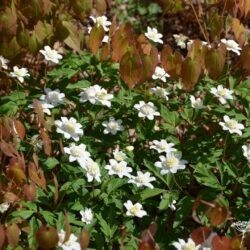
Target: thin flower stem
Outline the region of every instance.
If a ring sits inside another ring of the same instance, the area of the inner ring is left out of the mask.
[[[193,0],[189,0],[190,5],[193,11],[198,24],[203,35],[205,39],[208,43],[209,45],[210,43],[209,39],[203,27],[202,26],[198,16],[195,9],[193,4],[192,1]]]
[[[226,152],[227,146],[228,137],[229,133],[227,133],[225,140],[223,152],[223,158],[227,157],[226,156]]]

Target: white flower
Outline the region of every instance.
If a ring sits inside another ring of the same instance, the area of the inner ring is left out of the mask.
[[[226,88],[222,88],[224,87],[222,85],[218,85],[217,88],[212,87],[210,92],[216,96],[217,97],[218,97],[221,104],[225,104],[227,99],[231,99],[232,100],[233,98],[232,93],[233,95],[233,91]]]
[[[114,159],[110,159],[109,161],[110,165],[106,165],[105,168],[105,169],[109,170],[108,174],[111,175],[118,175],[119,178],[123,178],[123,176],[130,178],[130,172],[132,172],[132,168],[128,167],[127,166],[127,162],[123,161],[118,162]]]
[[[8,69],[7,63],[10,61],[2,56],[0,56],[0,68],[2,68],[6,70]]]
[[[146,103],[143,101],[139,101],[139,103],[134,105],[134,108],[138,110],[139,111],[138,116],[143,118],[146,117],[150,120],[153,120],[154,118],[154,116],[160,116],[160,114],[157,110],[157,106],[156,108],[155,105],[151,102]]]
[[[59,239],[58,246],[64,250],[81,250],[81,247],[76,236],[74,234],[70,234],[69,238],[65,243],[64,241],[66,232],[63,230],[62,230],[58,233]]]
[[[100,177],[101,176],[100,173],[100,169],[98,164],[90,158],[89,157],[86,161],[84,167],[83,165],[83,169],[85,169],[87,173],[87,176],[88,182],[92,182],[94,179],[98,182],[101,182]]]
[[[152,79],[159,79],[163,81],[164,82],[166,82],[166,77],[169,77],[169,74],[166,73],[164,69],[158,66],[156,66],[154,74],[152,75]]]
[[[179,169],[185,169],[185,164],[189,163],[185,160],[181,160],[181,153],[176,153],[170,152],[172,153],[167,154],[165,158],[165,156],[160,156],[160,161],[156,162],[155,165],[156,167],[161,168],[160,174],[164,175],[170,172],[172,173],[176,173]]]
[[[124,129],[125,128],[121,125],[122,121],[120,119],[116,120],[115,121],[114,117],[110,117],[109,120],[110,121],[105,121],[101,124],[105,127],[104,132],[104,134],[109,134],[110,132],[113,136],[114,135],[119,131],[123,131]]]
[[[161,38],[164,36],[160,33],[157,32],[159,31],[155,28],[153,28],[147,27],[147,32],[145,34],[146,37],[154,42],[163,44],[163,40]]]
[[[129,181],[128,182],[128,183],[132,183],[136,184],[137,187],[141,187],[145,186],[150,188],[153,189],[153,185],[149,182],[157,180],[154,178],[156,177],[151,177],[149,172],[146,172],[144,173],[140,171],[137,171],[137,176],[131,176]]]
[[[174,34],[173,36],[177,45],[178,46],[182,49],[185,49],[186,47],[186,41],[188,38],[188,37],[182,34]]]
[[[239,134],[240,136],[242,135],[242,131],[240,131],[244,129],[244,125],[239,123],[235,120],[234,119],[230,119],[226,114],[224,117],[223,115],[224,122],[219,122],[219,123],[222,127],[223,130],[228,130],[230,134],[235,133]]]
[[[221,42],[225,44],[227,48],[228,51],[232,51],[238,55],[240,55],[241,52],[239,52],[243,49],[240,48],[238,43],[233,40],[229,39],[230,40],[225,39],[221,39]]]
[[[126,154],[123,152],[118,150],[118,148],[116,148],[113,152],[114,159],[119,162],[120,161],[125,161],[127,158]]]
[[[246,145],[244,145],[242,146],[244,158],[245,156],[246,158],[250,163],[250,144]]]
[[[61,121],[56,119],[55,124],[57,127],[56,131],[59,133],[62,133],[66,139],[70,139],[72,137],[75,141],[79,141],[79,136],[82,136],[83,134],[82,125],[79,123],[77,123],[76,119],[72,117],[69,119],[66,117],[61,117]]]
[[[203,100],[200,98],[196,98],[192,95],[190,95],[191,106],[196,109],[200,109],[204,108],[203,104]]]
[[[54,108],[54,106],[46,102],[42,101],[38,101],[42,108],[44,113],[49,114],[47,115],[51,115],[51,113],[50,109]],[[30,108],[34,108],[34,106],[35,105],[31,104],[27,106]]]
[[[80,93],[80,102],[84,103],[84,102],[88,101],[92,104],[95,104],[97,101],[96,96],[97,92],[101,90],[101,87],[98,85],[94,85],[84,89],[84,91]]]
[[[125,146],[126,150],[130,152],[134,150],[134,146],[126,146],[126,148]]]
[[[250,232],[250,221],[239,221],[232,223],[231,226],[232,227],[236,228],[237,230],[245,234],[246,232]]]
[[[176,204],[176,200],[173,200],[171,204],[170,203],[169,208],[173,211],[177,210],[176,209],[175,204]]]
[[[158,87],[154,87],[156,88],[151,88],[151,92],[156,95],[166,100],[170,99],[168,98],[169,92],[167,92],[164,88]]]
[[[104,30],[104,31],[108,31],[110,29],[106,26],[110,26],[111,24],[111,22],[109,21],[107,21],[107,17],[105,16],[96,17],[96,18],[92,16],[89,17],[93,20],[93,22],[97,24],[97,27],[102,26]]]
[[[69,154],[69,160],[70,162],[77,161],[82,167],[85,166],[87,160],[90,156],[90,154],[87,150],[86,152],[86,145],[82,143],[78,145],[75,145],[75,143],[71,143],[69,147],[64,147],[64,152],[67,154]]]
[[[10,203],[6,202],[2,203],[0,205],[0,213],[3,213],[7,211],[10,205]]]
[[[43,95],[40,97],[40,101],[41,100],[50,104],[54,106],[52,107],[55,107],[64,102],[65,95],[64,93],[60,93],[60,89],[52,90],[49,88],[45,88],[45,95]]]
[[[177,150],[174,147],[173,149],[174,144],[173,143],[169,143],[165,140],[161,139],[163,140],[157,141],[159,140],[153,140],[152,143],[154,144],[149,147],[152,149],[158,150],[156,151],[159,153],[160,153],[164,152],[169,153]]]
[[[129,200],[123,205],[125,206],[127,210],[126,215],[129,216],[135,216],[141,218],[146,215],[147,215],[146,210],[145,212],[142,208],[142,205],[139,203],[137,203],[133,205],[133,203]]]
[[[81,221],[87,224],[90,224],[93,219],[93,213],[91,209],[87,208],[84,208],[86,209],[80,211],[81,217],[82,215]]]
[[[99,90],[96,94],[96,97],[97,101],[101,103],[103,105],[109,107],[111,107],[111,103],[110,100],[113,99],[113,95],[112,94],[108,94],[107,92],[108,91],[103,88],[101,88],[100,91]]]
[[[24,77],[29,76],[31,75],[29,74],[27,69],[25,68],[19,68],[16,66],[13,67],[13,72],[10,72],[10,76],[12,77],[16,77],[21,83],[24,82]]]
[[[183,239],[179,239],[178,242],[174,242],[173,245],[176,249],[177,250],[198,250],[200,247],[200,245],[197,245],[197,247],[195,243],[190,237],[186,243]]]
[[[40,50],[40,51],[44,56],[47,61],[51,61],[57,64],[58,64],[60,59],[62,59],[62,55],[61,55],[55,50],[50,48],[50,46],[44,46],[44,50]]]

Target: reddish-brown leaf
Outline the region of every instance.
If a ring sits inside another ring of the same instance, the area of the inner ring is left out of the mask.
[[[232,29],[234,33],[236,39],[240,45],[241,46],[243,46],[246,40],[246,31],[244,26],[240,21],[238,18],[233,18],[232,23]]]
[[[205,58],[205,63],[208,74],[212,79],[214,79],[218,78],[221,74],[224,68],[225,63],[226,59],[225,55],[224,55],[220,49],[211,49],[207,51]]]
[[[14,164],[16,165],[9,165],[7,170],[7,174],[8,178],[12,181],[18,186],[23,186],[26,182],[27,179],[24,171],[18,164]]]
[[[44,174],[42,170],[37,168],[34,163],[30,162],[28,167],[29,177],[34,183],[45,190],[46,190],[46,180],[44,176]]]
[[[3,225],[0,225],[0,249],[2,250],[5,242],[6,237],[5,230]]]
[[[83,229],[80,234],[79,237],[79,241],[81,248],[81,250],[86,250],[89,244],[90,240],[90,236],[89,232],[85,229]]]
[[[212,242],[212,249],[215,250],[230,250],[230,242],[231,242],[229,238],[225,236],[219,237],[221,236],[216,235],[218,236],[213,237]]]
[[[6,202],[13,203],[19,201],[20,199],[17,195],[11,192],[5,192],[4,195],[4,199]]]
[[[241,238],[242,237],[236,236],[232,238],[230,244],[230,250],[244,250],[241,245],[242,245],[241,242]]]
[[[248,249],[246,250],[250,249],[250,232],[246,232],[244,236],[243,244],[244,244],[245,249]]]
[[[23,190],[25,197],[27,201],[34,201],[36,198],[36,192],[37,188],[35,184],[33,183],[29,183],[31,184],[25,184],[23,188]]]
[[[17,223],[12,223],[8,225],[6,229],[6,235],[8,240],[8,244],[12,246],[12,247],[16,247],[18,245],[19,237],[19,231],[20,233],[19,227],[15,224]]]
[[[47,131],[43,128],[40,129],[40,133],[43,143],[44,153],[49,156],[50,156],[52,152],[51,141],[47,132]]]
[[[201,244],[206,241],[206,240],[209,236],[212,230],[210,229],[212,228],[206,227],[200,227],[195,229],[194,229],[191,234],[191,237],[192,239],[196,244],[197,245]]]
[[[216,226],[217,226],[225,222],[228,216],[228,209],[226,207],[222,206],[217,203],[214,204],[216,205],[212,208],[211,209],[209,214],[210,220],[211,225]]]
[[[18,120],[16,118],[13,122],[13,129],[16,134],[23,140],[25,136],[25,129],[24,125]]]
[[[183,59],[181,55],[178,51],[174,52],[173,52],[171,47],[167,45],[168,46],[165,46],[161,53],[161,62],[164,69],[172,78],[177,79],[180,77],[182,63],[183,61]]]
[[[13,146],[13,145],[2,140],[1,142],[0,140],[0,148],[3,153],[7,156],[12,157],[16,157],[18,154],[16,150]]]
[[[244,46],[241,53],[240,58],[240,64],[243,69],[247,71],[247,73],[250,73],[250,44],[249,44],[245,46]]]
[[[103,38],[105,34],[105,32],[102,26],[99,26],[98,28],[97,23],[91,30],[89,38],[89,47],[91,51],[95,54],[98,52],[100,46],[101,46]]]
[[[110,59],[110,48],[109,44],[105,44],[101,49],[100,58],[102,61],[106,61]]]
[[[156,248],[155,244],[154,244],[150,242],[149,242],[141,241],[143,242],[139,242],[138,246],[138,250],[156,250]]]
[[[121,77],[123,80],[128,86],[130,88],[134,87],[137,83],[138,84],[141,79],[143,72],[143,67],[141,59],[138,53],[136,52],[127,52],[122,58],[120,62],[120,73]]]
[[[65,223],[65,233],[64,242],[67,242],[69,240],[71,233],[71,229],[69,220],[68,215],[65,211],[64,213]]]
[[[192,90],[195,85],[198,81],[201,73],[201,66],[199,62],[190,58],[186,58],[183,63],[182,65],[181,72],[181,77],[183,82],[183,86],[185,90],[189,91]]]
[[[101,16],[102,15],[106,12],[107,6],[107,5],[105,0],[96,0],[95,8],[98,14],[99,15]]]
[[[36,112],[38,117],[38,121],[42,127],[45,127],[45,122],[43,109],[41,105],[37,99],[34,99],[33,102],[34,107],[34,111]]]

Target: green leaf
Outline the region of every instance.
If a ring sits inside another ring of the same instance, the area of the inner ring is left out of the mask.
[[[47,167],[48,170],[50,170],[54,168],[55,166],[59,164],[59,162],[56,158],[52,157],[48,157],[44,163]]]
[[[143,190],[140,195],[141,196],[141,200],[143,201],[149,198],[156,196],[165,192],[167,191],[165,189],[155,188],[151,189],[147,188],[148,189]]]
[[[198,163],[195,168],[194,171],[194,175],[197,181],[203,185],[213,188],[215,188],[221,190],[224,188],[221,186],[219,181],[209,168],[210,167],[207,167],[201,163]]]
[[[33,215],[34,213],[34,211],[26,210],[21,210],[19,211],[15,211],[11,213],[11,217],[12,216],[15,218],[21,218],[26,220],[27,219]]]
[[[116,179],[111,179],[108,184],[107,191],[108,195],[109,194],[112,192],[113,192],[122,186],[128,183],[127,182],[127,181],[123,179],[122,179],[114,178]]]
[[[90,86],[91,86],[91,82],[90,82],[86,80],[80,80],[82,81],[78,81],[77,83],[72,84],[68,84],[66,87],[68,89],[77,89],[86,88]]]

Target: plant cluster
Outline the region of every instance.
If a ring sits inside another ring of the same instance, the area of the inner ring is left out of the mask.
[[[185,34],[172,34],[177,50],[166,44],[159,27],[149,25],[137,33],[130,24],[120,24],[102,15],[89,15],[92,25],[88,29],[88,46],[91,51],[75,52],[52,48],[45,42],[44,47],[38,47],[39,56],[43,58],[44,68],[38,75],[34,69],[14,64],[1,55],[0,60],[0,73],[12,83],[12,91],[0,99],[0,211],[1,215],[0,236],[0,249],[141,249],[187,249],[240,250],[249,248],[250,146],[249,142],[250,128],[250,83],[247,77],[250,72],[250,47],[243,21],[248,19],[250,7],[247,1],[228,1],[207,1],[199,7],[215,8],[229,14],[233,17],[230,28],[234,33],[236,42],[232,36],[221,37],[222,29],[213,36],[201,20],[192,1],[167,1],[168,8],[175,8],[174,13],[182,10],[187,3],[191,6],[205,40],[191,39]],[[11,10],[15,10],[18,5],[23,6],[20,1],[12,1]],[[98,11],[102,11],[109,5],[97,0],[96,6],[105,6]],[[51,9],[57,12],[56,3],[51,0]],[[237,13],[231,13],[232,6],[237,7]],[[57,14],[51,14],[51,19]]]

